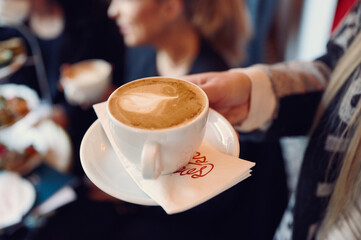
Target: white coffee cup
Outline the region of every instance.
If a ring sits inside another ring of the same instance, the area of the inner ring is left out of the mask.
[[[192,83],[181,80],[163,77],[151,77],[137,80],[126,84],[120,87],[111,94],[107,102],[107,111],[110,130],[116,145],[127,160],[133,164],[142,174],[145,179],[154,179],[158,178],[160,174],[169,174],[179,169],[187,164],[191,159],[203,140],[207,120],[208,116],[209,106],[207,95],[197,86]]]
[[[71,104],[75,105],[92,104],[98,102],[105,93],[109,86],[111,82],[112,74],[112,68],[111,64],[103,60],[99,59],[91,59],[79,62],[66,67],[62,72],[60,82],[64,90],[65,97],[67,101]]]

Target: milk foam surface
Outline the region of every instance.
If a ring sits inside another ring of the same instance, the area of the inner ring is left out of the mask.
[[[147,114],[152,112],[156,115],[158,115],[162,112],[162,108],[160,106],[163,102],[163,106],[165,104],[167,100],[175,99],[179,96],[170,97],[172,96],[166,96],[150,93],[140,93],[134,92],[136,93],[131,93],[124,95],[121,99],[120,98],[118,103],[120,108],[130,112]]]
[[[158,129],[171,127],[184,124],[199,115],[205,107],[205,98],[200,90],[188,83],[170,79],[145,80],[136,81],[119,88],[113,95],[109,101],[109,105],[110,111],[115,118],[124,123],[131,126],[148,129]]]

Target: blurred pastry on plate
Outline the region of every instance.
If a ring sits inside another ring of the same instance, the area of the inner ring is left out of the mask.
[[[0,143],[0,170],[4,170],[9,171],[16,172],[22,175],[25,174],[33,169],[38,165],[39,165],[42,160],[41,154],[37,151],[33,145],[30,145],[21,152],[13,149],[8,148],[4,143]]]
[[[22,118],[30,112],[30,110],[25,99],[21,97],[16,97],[16,96],[9,98],[5,98],[4,96],[0,95],[0,127],[5,126],[9,126],[13,124],[17,121]]]

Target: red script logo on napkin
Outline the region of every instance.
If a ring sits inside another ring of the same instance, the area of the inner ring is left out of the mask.
[[[180,169],[173,173],[178,173],[181,175],[179,176],[191,175],[192,178],[197,178],[204,177],[212,171],[214,167],[214,164],[210,163],[206,160],[206,156],[201,156],[201,153],[197,152],[193,157],[191,161],[184,167]]]

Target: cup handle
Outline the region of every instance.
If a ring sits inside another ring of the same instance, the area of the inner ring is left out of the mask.
[[[157,179],[160,175],[162,170],[161,166],[159,148],[160,148],[159,144],[156,143],[151,141],[147,141],[144,145],[141,157],[141,169],[143,177],[143,178],[148,179]]]

